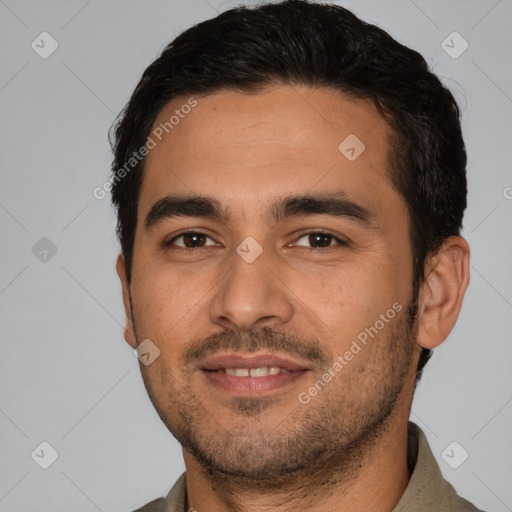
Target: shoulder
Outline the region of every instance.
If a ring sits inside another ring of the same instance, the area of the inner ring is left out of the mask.
[[[132,512],[165,512],[165,501],[163,498],[159,498],[152,501],[141,507]]]
[[[453,486],[444,478],[427,440],[425,435],[418,426],[410,422],[408,430],[408,445],[409,451],[408,458],[409,466],[412,470],[411,478],[405,492],[393,511],[394,512],[406,512],[410,511],[419,512],[482,512],[472,504],[457,494]]]
[[[137,509],[132,512],[182,512],[185,510],[186,496],[186,475],[184,472],[177,480],[165,498],[156,499]]]

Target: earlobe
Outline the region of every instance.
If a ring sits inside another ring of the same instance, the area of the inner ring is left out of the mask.
[[[428,261],[425,272],[426,276],[420,292],[418,318],[419,324],[417,342],[421,347],[431,349],[437,347],[446,339],[453,328],[461,310],[463,300],[469,281],[469,258],[470,252],[468,243],[461,237],[455,236],[447,239],[439,251]]]
[[[121,282],[123,302],[126,316],[126,322],[124,332],[124,337],[128,344],[134,348],[137,346],[136,338],[132,318],[130,298],[130,286],[127,279],[125,259],[121,252],[118,256],[116,263],[116,270]]]

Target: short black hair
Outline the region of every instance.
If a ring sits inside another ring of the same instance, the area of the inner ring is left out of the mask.
[[[437,252],[446,238],[460,234],[467,193],[466,172],[466,153],[461,131],[459,109],[451,93],[430,70],[424,58],[417,52],[399,43],[383,30],[361,20],[345,8],[330,4],[310,3],[304,0],[287,0],[281,2],[232,9],[188,29],[167,45],[161,54],[144,72],[130,99],[111,129],[110,139],[114,155],[112,170],[112,200],[118,215],[117,233],[126,263],[128,281],[130,281],[139,196],[144,170],[144,157],[133,160],[134,165],[120,177],[119,170],[145,145],[156,118],[165,106],[175,97],[213,93],[222,90],[232,90],[251,94],[273,85],[301,85],[334,89],[354,98],[371,100],[392,128],[392,137],[389,164],[391,181],[407,204],[410,217],[410,234],[413,257],[413,293],[417,297],[423,278],[426,259]],[[431,354],[429,350],[423,349],[418,366],[418,379]]]

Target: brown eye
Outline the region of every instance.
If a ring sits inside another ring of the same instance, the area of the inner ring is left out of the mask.
[[[207,235],[203,233],[195,232],[187,232],[175,237],[166,244],[168,246],[177,245],[175,246],[186,248],[192,248],[190,249],[206,247],[212,245],[216,245],[212,239],[213,244],[206,244],[207,240],[211,238]]]
[[[189,248],[199,247],[203,246],[206,238],[205,235],[200,234],[196,233],[190,233],[192,234],[187,234],[183,235],[183,237],[184,245]]]
[[[337,245],[347,245],[343,241],[333,235],[333,234],[321,232],[312,232],[302,235],[297,241],[297,245],[304,246],[308,246],[311,248],[320,248],[329,247]],[[305,240],[305,243],[298,243],[302,240]]]
[[[308,241],[312,246],[319,247],[326,247],[330,245],[331,245],[332,239],[334,238],[330,235],[322,233],[318,233],[314,234],[310,234],[308,237]]]

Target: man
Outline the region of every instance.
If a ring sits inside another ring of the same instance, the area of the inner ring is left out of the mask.
[[[466,203],[466,157],[455,100],[428,68],[423,58],[341,7],[291,0],[280,3],[231,10],[191,28],[174,40],[145,72],[115,128],[112,190],[122,251],[117,262],[127,319],[125,339],[138,353],[146,389],[163,422],[182,445],[186,470],[166,497],[153,501],[139,511],[263,511],[475,511],[443,478],[422,431],[408,420],[415,386],[432,349],[444,341],[455,324],[469,280],[469,247],[459,235]]]

